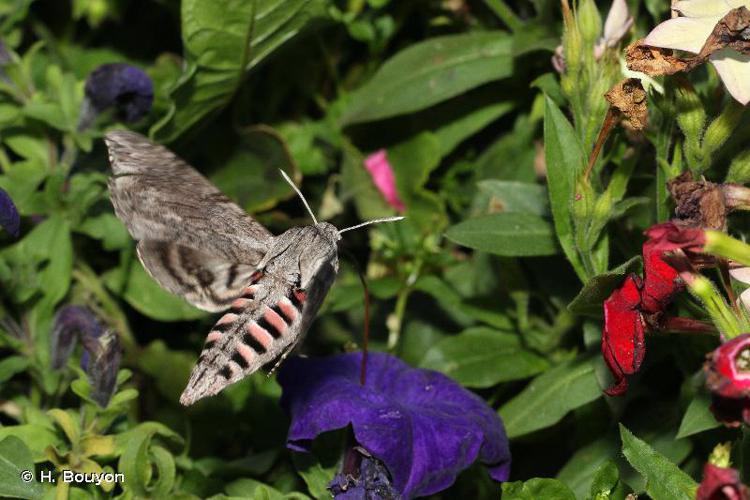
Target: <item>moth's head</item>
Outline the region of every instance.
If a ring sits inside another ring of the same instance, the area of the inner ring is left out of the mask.
[[[315,228],[323,235],[334,245],[335,245],[341,240],[341,236],[338,229],[333,225],[327,222],[320,222],[315,224]]]

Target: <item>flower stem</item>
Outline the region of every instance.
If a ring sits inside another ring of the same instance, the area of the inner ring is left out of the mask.
[[[524,27],[524,23],[503,0],[485,0],[485,2],[488,6],[507,26],[513,32],[520,30]]]
[[[587,167],[584,173],[584,179],[588,180],[589,179],[603,146],[612,130],[616,122],[616,117],[612,107],[611,106],[608,110],[601,128],[598,135],[592,151],[589,157]]]
[[[750,266],[750,245],[729,236],[722,232],[708,229],[705,233],[705,237],[704,252],[735,261],[745,266]]]

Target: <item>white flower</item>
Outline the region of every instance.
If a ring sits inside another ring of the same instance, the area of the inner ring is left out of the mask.
[[[680,0],[671,7],[682,16],[665,21],[654,28],[645,39],[644,43],[650,46],[681,50],[697,54],[699,53],[716,25],[730,10],[743,6],[750,8],[750,1],[732,0]],[[750,102],[750,56],[742,54],[731,48],[723,48],[710,55],[708,60],[712,63],[730,94],[738,101],[744,105]]]
[[[744,284],[750,285],[750,267],[744,267],[740,268],[732,269],[729,272],[732,277],[736,280]],[[750,287],[742,292],[739,299],[747,310],[750,311]]]
[[[603,35],[598,42],[595,48],[595,56],[598,60],[605,48],[615,47],[631,28],[634,22],[634,20],[629,12],[626,0],[614,0],[608,13],[603,30]]]

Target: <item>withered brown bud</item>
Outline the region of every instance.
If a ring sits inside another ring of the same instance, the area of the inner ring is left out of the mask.
[[[674,56],[672,50],[645,45],[642,38],[634,42],[626,48],[626,62],[629,69],[641,72],[651,76],[671,75],[686,70],[689,62]]]
[[[640,81],[634,78],[629,78],[621,81],[617,84],[604,95],[606,99],[616,112],[617,116],[621,119],[622,124],[627,130],[634,131],[639,131],[645,129],[648,123],[648,113],[646,97],[646,93]]]
[[[668,189],[676,204],[675,215],[680,220],[693,225],[709,229],[726,230],[726,215],[735,210],[745,210],[750,209],[750,189],[737,184],[716,184],[703,179],[696,182],[690,172],[686,172],[666,183]]]

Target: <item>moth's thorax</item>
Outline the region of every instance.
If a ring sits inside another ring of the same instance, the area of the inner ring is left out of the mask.
[[[265,272],[284,280],[302,289],[307,289],[313,281],[319,280],[321,275],[335,274],[338,269],[338,262],[337,243],[340,238],[338,231],[333,225],[324,222],[316,225],[292,228],[274,238],[271,248],[258,267]]]

